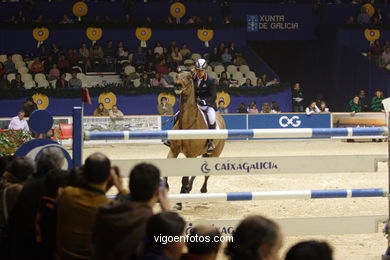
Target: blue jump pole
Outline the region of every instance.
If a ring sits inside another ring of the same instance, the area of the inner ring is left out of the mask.
[[[73,137],[72,147],[73,153],[73,164],[74,166],[78,166],[82,165],[82,154],[83,140],[82,121],[83,109],[80,107],[73,107],[73,129],[72,127]]]

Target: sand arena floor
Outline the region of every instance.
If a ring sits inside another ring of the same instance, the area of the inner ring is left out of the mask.
[[[229,202],[207,203],[185,203],[183,209],[180,213],[186,220],[207,219],[240,219],[247,215],[254,214],[260,214],[271,218],[294,217],[356,216],[361,215],[387,215],[387,200],[383,198],[357,199],[298,200],[272,201]],[[318,189],[371,188],[387,188],[387,164],[379,163],[379,172],[371,173],[296,174],[285,174],[261,176],[229,176],[210,178],[208,188],[209,192],[226,192]],[[245,156],[304,155],[381,154],[387,154],[387,143],[373,143],[369,142],[349,143],[338,140],[327,141],[323,140],[295,140],[291,141],[228,141],[222,154],[223,157]],[[373,234],[286,237],[281,255],[284,256],[286,250],[292,245],[299,241],[313,238],[327,240],[334,248],[336,260],[352,259],[357,260],[369,260],[378,259],[386,248],[386,240],[382,233]],[[154,144],[118,144],[88,145],[84,147],[84,158],[94,152],[101,151],[113,159],[148,158],[165,158],[169,149],[160,143]],[[170,178],[171,193],[180,193],[180,178]],[[200,178],[196,178],[192,192],[198,193],[203,180]],[[219,259],[226,259],[221,252]],[[127,177],[124,182],[127,186]]]

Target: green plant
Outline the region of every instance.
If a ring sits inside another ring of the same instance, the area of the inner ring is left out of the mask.
[[[31,139],[31,134],[28,132],[17,130],[5,130],[1,131],[0,132],[0,156],[6,156],[13,155],[20,146]]]

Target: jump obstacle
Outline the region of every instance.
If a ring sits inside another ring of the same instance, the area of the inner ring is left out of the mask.
[[[313,156],[242,157],[222,158],[159,159],[112,160],[113,165],[118,165],[122,172],[129,172],[132,167],[141,162],[153,163],[161,170],[162,176],[179,176],[230,175],[308,173],[375,172],[379,161],[388,161],[387,154],[373,155]],[[217,139],[240,138],[319,138],[388,135],[389,131],[387,127],[357,128],[313,128],[283,129],[215,130],[178,130],[154,131],[82,132],[82,108],[73,108],[73,152],[75,165],[81,165],[82,159],[82,140],[103,140],[162,139],[180,140],[189,139]],[[316,190],[290,191],[244,192],[215,193],[201,194],[170,194],[169,197],[172,202],[199,202],[222,201],[273,200],[302,199],[358,198],[389,197],[386,189],[376,188],[370,189]],[[286,235],[315,235],[373,233],[378,232],[378,224],[388,221],[388,216],[382,215],[375,216],[322,217],[308,218],[288,218],[274,219],[280,224]],[[223,234],[229,234],[240,220],[197,220],[188,224],[188,228],[201,224],[210,224],[219,228]],[[187,169],[184,173],[181,169]]]

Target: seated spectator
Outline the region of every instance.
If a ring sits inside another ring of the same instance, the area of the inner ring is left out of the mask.
[[[361,104],[362,108],[362,112],[369,112],[370,110],[370,108],[368,102],[368,97],[367,99],[365,90],[360,90],[359,93],[359,101]]]
[[[133,58],[133,60],[132,61],[135,66],[138,66],[146,64],[147,60],[146,59],[146,55],[143,51],[141,47],[138,47],[136,53],[134,53]]]
[[[146,52],[146,61],[147,63],[152,62],[154,63],[156,60],[156,55],[157,54],[153,53],[153,49],[152,48],[148,48]]]
[[[359,97],[357,94],[353,99],[349,101],[346,108],[346,112],[350,112],[355,113],[360,112],[362,111],[362,107],[359,101]]]
[[[144,252],[141,259],[148,260],[161,260],[166,259],[179,260],[181,256],[184,245],[184,239],[178,242],[174,242],[160,241],[155,239],[156,237],[161,236],[167,237],[170,236],[182,236],[184,232],[185,225],[185,221],[178,214],[174,212],[162,212],[151,217],[148,221],[146,231],[146,238],[147,240]]]
[[[127,24],[131,24],[132,22],[131,17],[128,13],[127,15],[126,13],[124,21],[126,25]]]
[[[104,107],[103,103],[99,103],[98,107],[96,107],[93,113],[93,116],[107,116],[109,115],[107,110]]]
[[[11,55],[7,55],[7,61],[5,61],[4,66],[5,69],[7,74],[10,73],[15,73],[16,71],[15,65],[12,60],[12,56]]]
[[[38,109],[36,104],[32,98],[30,97],[31,98],[27,98],[25,102],[24,102],[22,106],[24,108],[22,109],[25,113],[25,117],[29,117],[33,111],[37,110]]]
[[[35,234],[35,225],[36,215],[38,211],[40,202],[44,191],[44,181],[49,171],[54,170],[59,170],[63,165],[65,159],[62,150],[57,147],[50,147],[42,150],[38,157],[36,174],[26,181],[15,205],[14,209],[11,213],[9,221],[10,231],[10,255],[9,259],[31,259],[34,253],[36,245]]]
[[[208,58],[210,66],[215,67],[217,65],[221,64],[221,55],[219,55],[218,50],[216,47],[214,47]]]
[[[57,64],[53,64],[51,69],[50,70],[48,77],[49,82],[50,81],[54,80],[58,80],[60,76],[60,72],[58,68],[57,69]]]
[[[31,71],[34,73],[40,73],[44,72],[44,69],[43,64],[40,60],[39,57],[36,57],[34,60],[34,61],[31,66]]]
[[[2,198],[0,201],[0,237],[5,239],[6,235],[7,225],[9,214],[13,209],[26,180],[36,172],[36,167],[35,162],[31,159],[27,157],[20,157],[12,160],[9,164],[4,173],[1,177],[0,182],[0,192]]]
[[[74,22],[73,20],[69,18],[67,14],[64,14],[62,20],[58,22],[60,23],[58,24],[73,24]]]
[[[79,64],[79,60],[80,60],[76,49],[69,49],[67,53],[66,59],[69,61],[71,67],[76,66],[80,65]]]
[[[229,16],[225,16],[224,19],[223,23],[226,24],[230,24],[231,22],[231,17]]]
[[[223,73],[222,71],[219,81],[219,86],[222,87],[229,87],[229,81],[227,77],[227,73],[224,71]]]
[[[366,7],[362,7],[361,12],[358,17],[357,19],[357,23],[360,25],[366,25],[370,23],[370,19],[371,19],[370,15],[368,13],[368,9]]]
[[[60,54],[62,52],[61,47],[60,49],[56,43],[52,43],[51,47],[51,51],[50,55],[52,55],[54,63],[55,62],[57,62]]]
[[[115,57],[116,57],[115,53],[115,49],[114,49],[112,40],[109,40],[103,50],[105,62],[107,67],[107,71],[111,71],[109,72],[115,71],[116,60]]]
[[[176,41],[171,41],[168,48],[167,47],[166,53],[170,55],[174,50],[177,46],[176,43]]]
[[[7,78],[7,74],[3,74],[0,80],[0,89],[4,89],[2,90],[10,88],[11,85]]]
[[[225,47],[224,52],[221,56],[221,60],[223,65],[226,66],[231,65],[233,61],[233,57],[232,56],[229,52],[229,50],[230,49],[226,48]]]
[[[156,47],[154,49],[154,53],[156,53],[160,55],[163,54],[163,48],[161,44],[162,43],[158,41],[157,43],[156,41]]]
[[[45,192],[41,198],[36,215],[35,222],[35,238],[36,246],[34,256],[43,260],[51,260],[55,254],[56,244],[56,202],[58,198],[62,193],[64,189],[68,184],[69,173],[67,171],[55,169],[48,172],[44,182],[44,188]]]
[[[233,79],[232,75],[229,80],[229,88],[234,87],[239,87],[238,80],[234,79]]]
[[[186,244],[188,249],[188,253],[183,255],[179,260],[217,260],[218,252],[221,246],[220,239],[221,235],[219,231],[216,227],[212,226],[196,226],[190,230],[189,237]],[[201,242],[196,240],[200,237],[209,237],[210,242]]]
[[[266,84],[264,83],[262,78],[260,76],[258,79],[257,77],[256,86],[257,87],[265,87]]]
[[[177,64],[175,65],[180,65],[182,63],[183,59],[183,58],[180,52],[179,53],[179,48],[177,47],[175,48],[174,49],[171,55],[173,62]]]
[[[8,127],[8,129],[13,130],[22,130],[29,131],[29,127],[27,122],[25,118],[25,112],[22,110],[18,112],[18,116],[16,116],[12,118]]]
[[[21,79],[21,74],[17,73],[15,77],[16,78],[11,81],[11,88],[16,89],[22,89],[24,88],[24,84],[22,80]]]
[[[328,109],[327,105],[325,101],[321,101],[320,104],[319,110],[322,112],[329,112],[329,107]]]
[[[169,104],[167,98],[165,97],[161,97],[160,102],[162,103],[158,104],[157,109],[160,115],[173,115],[174,113],[172,105]]]
[[[154,78],[151,81],[151,86],[154,87],[165,87],[167,86],[167,82],[161,77],[160,73],[156,73]]]
[[[166,65],[166,63],[165,59],[163,59],[159,62],[161,63],[156,64],[155,68],[156,68],[157,73],[162,74],[167,74],[169,73],[169,69]]]
[[[274,78],[274,79],[266,83],[267,88],[269,86],[271,86],[279,83],[279,82],[277,78]]]
[[[180,54],[182,55],[183,59],[189,59],[191,56],[191,51],[188,49],[186,44],[183,44],[180,50]]]
[[[171,15],[169,15],[165,21],[165,24],[173,24],[173,19]],[[178,20],[176,20],[177,24],[180,24],[180,20],[176,19]]]
[[[225,250],[225,254],[229,257],[230,260],[247,259],[255,259],[259,260],[274,259],[279,259],[278,253],[282,246],[283,236],[279,226],[273,221],[261,216],[248,216],[238,226],[235,231],[232,242],[229,242]]]
[[[240,86],[245,87],[249,87],[253,86],[252,81],[251,83],[251,79],[247,78],[245,82],[246,83],[244,83]]]
[[[285,260],[331,260],[333,259],[332,254],[333,254],[332,249],[328,243],[326,242],[321,242],[312,240],[310,241],[306,241],[298,243],[289,249],[286,255]]]
[[[39,47],[39,48],[37,56],[41,57],[41,60],[46,60],[47,57],[49,53],[47,49],[45,44],[41,44]]]
[[[80,63],[84,66],[84,70],[86,71],[86,68],[90,66],[88,61],[89,57],[89,51],[87,47],[86,43],[82,43],[81,48],[79,50],[80,59]]]
[[[247,109],[245,104],[244,103],[240,103],[237,109],[237,113],[247,113]]]
[[[123,120],[124,115],[123,114],[118,108],[117,105],[113,105],[111,110],[109,110],[109,116],[111,120],[111,126],[114,130],[116,127],[116,121],[121,120]]]
[[[266,114],[271,113],[271,108],[268,102],[264,102],[262,105],[262,108],[260,113]]]
[[[314,113],[319,113],[321,112],[317,106],[315,101],[312,101],[309,106],[305,109],[306,115],[310,115]]]
[[[140,87],[148,88],[151,87],[151,80],[150,80],[148,75],[145,71],[141,76],[140,81]]]
[[[0,78],[3,78],[3,75],[6,74],[7,74],[4,64],[1,62],[0,63]]]
[[[66,73],[61,73],[60,77],[56,82],[56,88],[68,88],[69,86],[69,84],[67,80],[66,79]]]
[[[230,42],[228,46],[229,52],[233,57],[235,56],[237,52],[236,47],[234,42]]]
[[[390,64],[390,47],[386,47],[384,50],[384,51],[381,56],[381,61],[384,66],[387,66],[385,65]]]
[[[257,105],[255,101],[252,101],[249,106],[247,110],[247,112],[251,114],[258,113],[259,113],[257,107]]]
[[[46,22],[44,20],[43,15],[39,15],[39,17],[38,15],[34,21],[33,19],[33,23],[37,25],[42,25]]]
[[[72,72],[72,77],[69,81],[68,84],[70,88],[81,88],[82,86],[82,82],[81,80],[77,78],[77,74],[76,72]]]
[[[371,111],[376,112],[385,112],[382,102],[383,98],[384,100],[383,91],[381,90],[377,90],[375,91],[375,95],[372,99],[371,102]]]
[[[118,259],[132,259],[139,253],[137,250],[146,234],[146,226],[148,221],[153,214],[153,208],[155,204],[159,202],[162,210],[167,212],[170,208],[166,193],[160,189],[160,172],[154,165],[142,163],[135,166],[130,172],[129,183],[130,195],[125,195],[119,200],[112,201],[99,207],[97,212],[93,235],[93,242],[95,250],[95,260]]]
[[[119,41],[118,43],[117,52],[117,56],[119,60],[126,60],[128,55],[128,54],[124,46],[124,45],[123,41]]]
[[[53,61],[53,57],[52,55],[48,55],[47,58],[44,63],[44,72],[45,74],[49,74],[51,69],[52,69],[53,65],[53,64],[57,64]]]
[[[89,54],[89,58],[91,66],[92,71],[100,71],[102,70],[104,54],[102,49],[96,42],[90,50]]]
[[[222,100],[221,99],[218,103],[218,107],[216,112],[220,114],[228,114],[229,112],[228,113],[228,108],[225,107],[225,102]]]
[[[281,113],[281,110],[279,105],[276,101],[272,101],[271,106],[271,113]]]
[[[372,54],[374,58],[377,58],[381,56],[382,54],[382,47],[379,40],[375,40],[373,44],[370,48]]]

